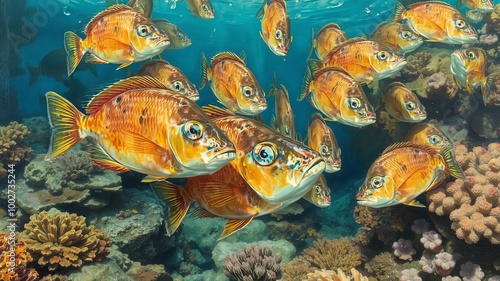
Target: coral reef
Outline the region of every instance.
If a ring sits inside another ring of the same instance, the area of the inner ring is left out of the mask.
[[[454,268],[456,263],[454,257],[449,253],[446,252],[442,252],[435,255],[433,262],[435,266],[435,270],[438,275],[442,276],[446,276],[450,274],[453,270]]]
[[[500,106],[500,74],[496,73],[498,74],[491,74],[494,75],[488,78],[492,81],[489,89],[487,93],[483,95],[483,101],[486,107],[487,106],[492,107],[496,107]]]
[[[431,274],[435,272],[435,264],[433,263],[434,257],[435,259],[435,254],[431,253],[427,251],[424,251],[420,260],[419,263],[423,271],[427,273]]]
[[[492,12],[485,15],[484,20],[488,25],[489,27],[498,33],[499,31],[500,33],[500,4],[497,4]]]
[[[413,223],[411,227],[412,231],[418,235],[421,235],[429,230],[429,224],[427,220],[425,219],[416,219]]]
[[[426,67],[431,60],[432,56],[430,52],[425,51],[421,51],[416,53],[413,55],[408,56],[407,61],[407,65],[403,68],[401,72],[404,77],[409,80],[414,80],[421,76],[428,76],[433,73],[431,69],[427,68]]]
[[[500,172],[500,144],[496,143],[490,143],[487,149],[483,147],[474,147],[471,152],[463,145],[459,145],[455,149],[456,160],[461,166],[467,176],[467,180],[457,179],[442,185],[435,189],[428,192],[426,197],[429,204],[428,209],[440,216],[448,215],[452,223],[452,229],[455,230],[457,237],[470,244],[477,243],[481,238],[485,238],[493,244],[500,244]]]
[[[454,97],[458,90],[458,86],[454,83],[450,76],[442,72],[438,72],[431,75],[428,80],[425,91],[426,95],[422,97],[433,98],[446,99],[450,99]]]
[[[56,213],[51,216],[46,211],[39,214],[35,214],[30,217],[30,222],[25,225],[25,231],[18,236],[25,244],[30,253],[40,266],[47,267],[51,272],[60,266],[65,267],[79,267],[84,263],[103,260],[109,253],[109,248],[112,243],[102,230],[96,229],[92,226],[87,226],[85,222],[85,217],[67,213]]]
[[[307,276],[307,281],[351,281],[349,280],[358,281],[368,281],[369,279],[361,274],[356,269],[352,268],[351,267],[351,271],[352,279],[347,275],[340,269],[337,270],[337,272],[330,270],[316,270],[312,273],[308,273]]]
[[[394,251],[395,256],[402,260],[407,260],[411,261],[414,254],[416,254],[416,250],[414,249],[411,240],[399,239],[398,241],[393,243],[392,247]]]
[[[500,110],[495,107],[484,107],[486,108],[481,108],[472,113],[468,120],[469,126],[479,137],[486,139],[496,139],[500,138]]]
[[[282,273],[279,263],[281,262],[281,256],[278,254],[273,256],[271,249],[266,247],[262,247],[257,244],[252,244],[234,253],[227,256],[223,265],[224,273],[232,280],[238,280],[245,281],[249,280],[262,281],[268,281],[281,279]]]
[[[427,232],[422,233],[422,237],[420,239],[421,242],[424,246],[425,250],[435,254],[440,252],[442,249],[442,242],[441,235],[432,230]]]
[[[0,280],[5,281],[33,281],[38,280],[38,273],[32,268],[28,268],[27,264],[33,260],[22,241],[16,240],[14,245],[9,244],[12,238],[9,233],[0,233]],[[8,270],[14,268],[16,270]]]
[[[382,252],[374,257],[373,259],[368,262],[365,266],[370,274],[373,274],[376,280],[397,280],[397,276],[402,271],[397,269],[396,262],[393,258],[393,254],[389,252]]]
[[[304,249],[303,254],[304,258],[309,261],[312,265],[321,269],[331,269],[329,270],[341,269],[347,271],[351,268],[355,268],[361,264],[362,258],[360,248],[349,240],[349,238],[343,237],[344,238],[330,240],[325,238],[320,239],[313,242],[313,247]]]
[[[414,268],[409,268],[411,269],[406,269],[402,270],[400,279],[398,280],[403,281],[422,281],[422,278],[418,276],[418,270]]]
[[[307,274],[316,268],[311,267],[311,263],[306,259],[302,256],[297,256],[292,260],[288,263],[282,265],[283,276],[283,280],[297,281],[301,281],[307,278]]]
[[[463,277],[463,281],[481,281],[484,276],[485,275],[480,266],[469,261],[461,265],[460,271],[460,275]]]
[[[0,127],[0,164],[4,165],[11,164],[17,164],[25,160],[28,161],[31,159],[31,149],[26,142],[26,138],[30,133],[26,126],[16,122],[11,122],[8,126]]]

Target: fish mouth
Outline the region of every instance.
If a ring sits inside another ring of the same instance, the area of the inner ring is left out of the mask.
[[[210,159],[209,158],[208,164],[210,164],[216,162],[229,162],[235,159],[236,157],[236,150],[232,148],[228,148],[230,149],[227,149],[220,151]]]
[[[288,52],[288,48],[284,48],[277,46],[279,47],[274,48],[273,51],[276,55],[281,56],[286,56]]]
[[[324,171],[326,167],[326,163],[322,157],[318,157],[317,159],[312,162],[304,173],[300,181],[299,182],[302,186],[304,182],[314,178],[314,182],[318,179],[314,177],[314,176],[319,174],[319,175]]]
[[[465,61],[465,54],[460,50],[455,50],[451,55],[451,61],[450,66],[452,74],[457,75],[464,73],[468,73],[467,72],[464,61]]]

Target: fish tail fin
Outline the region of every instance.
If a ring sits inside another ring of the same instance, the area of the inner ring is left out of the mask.
[[[202,74],[200,86],[200,90],[203,89],[208,82],[209,80],[209,76],[210,68],[209,63],[204,53],[202,51]]]
[[[312,74],[310,69],[306,67],[306,71],[304,81],[304,86],[298,99],[299,102],[309,95],[310,91],[309,90],[309,85],[312,79]]]
[[[263,16],[265,11],[267,7],[267,0],[264,0],[263,3],[263,4],[256,15],[256,18],[259,18]]]
[[[167,232],[168,236],[173,235],[180,225],[182,221],[186,215],[189,208],[190,202],[186,200],[186,194],[183,188],[179,186],[172,183],[165,181],[160,182],[155,182],[151,184],[153,188],[156,192],[159,198],[160,198],[166,202],[168,207],[167,216]]]
[[[30,86],[35,83],[39,76],[41,71],[40,72],[40,68],[29,64],[27,64],[30,77],[29,80],[29,84]]]
[[[64,44],[67,55],[67,67],[68,77],[72,74],[80,62],[83,57],[86,51],[82,44],[83,40],[74,33],[70,31],[64,32]]]
[[[52,129],[52,132],[49,150],[46,155],[45,159],[49,160],[63,153],[82,140],[85,136],[80,133],[82,121],[86,116],[78,110],[73,104],[55,92],[47,92],[46,95],[49,122]]]
[[[311,40],[312,44],[310,50],[308,54],[307,58],[308,60],[311,56],[313,52],[317,45],[317,39],[315,37],[315,32],[313,27],[312,30],[312,42]]]
[[[455,156],[453,152],[452,147],[444,147],[441,152],[444,157],[446,164],[448,172],[454,177],[456,178],[465,179],[465,175],[462,169],[458,163],[455,159]]]
[[[403,15],[406,11],[405,7],[398,1],[395,2],[395,7],[393,15],[390,17],[389,22],[398,22],[402,20],[403,19]]]

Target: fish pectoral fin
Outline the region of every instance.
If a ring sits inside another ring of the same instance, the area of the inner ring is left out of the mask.
[[[253,218],[257,216],[258,213],[246,219],[229,219],[225,226],[224,227],[223,233],[221,235],[218,239],[218,241],[223,239],[234,233],[239,230],[243,229],[245,227],[251,222]]]
[[[167,177],[154,176],[152,175],[147,175],[147,176],[143,178],[141,182],[145,183],[156,182],[157,182],[163,181],[169,178]]]
[[[90,146],[88,150],[88,151],[90,159],[97,165],[105,169],[113,171],[119,173],[127,172],[131,170],[131,169],[119,163],[106,153],[101,146],[95,143],[91,145]]]
[[[234,191],[234,187],[231,183],[221,182],[204,182],[200,184],[200,188],[204,190],[205,198],[207,201],[207,203],[214,207],[221,207],[237,199],[237,195]]]
[[[144,136],[134,132],[126,130],[122,130],[122,139],[125,144],[125,149],[131,153],[147,155],[165,155],[171,157],[171,152],[165,148],[157,144]]]
[[[419,202],[415,200],[413,200],[409,202],[404,202],[403,204],[410,206],[424,208],[426,208],[426,206]]]
[[[214,218],[218,217],[217,215],[213,214],[206,210],[202,208],[198,207],[195,210],[190,213],[191,218],[192,217],[199,218]]]
[[[85,61],[86,63],[103,64],[109,64],[109,62],[100,58],[93,54],[89,53],[88,53],[86,58]]]
[[[180,225],[186,214],[189,208],[191,202],[190,201],[186,194],[185,189],[172,183],[165,181],[161,182],[156,182],[151,184],[151,185],[160,199],[164,200],[168,204],[167,215],[167,233],[169,237],[174,234],[174,233]]]
[[[133,63],[135,62],[133,61],[129,61],[131,62],[127,62],[122,64],[115,69],[118,70],[126,67],[132,64]]]

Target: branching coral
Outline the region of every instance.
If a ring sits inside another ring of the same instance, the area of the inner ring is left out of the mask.
[[[350,239],[344,237],[344,238],[330,240],[325,238],[313,242],[313,247],[305,249],[303,253],[304,258],[309,261],[312,265],[317,267],[320,269],[327,269],[332,270],[341,269],[347,271],[351,268],[354,268],[361,264],[361,255],[360,248],[349,240]]]
[[[388,252],[384,252],[377,255],[365,265],[370,273],[375,275],[376,280],[397,280],[396,275],[400,274],[400,272],[395,272],[399,269],[397,269],[395,260],[393,258],[393,254]]]
[[[33,260],[31,256],[28,252],[23,242],[18,240],[11,240],[11,235],[4,233],[0,233],[0,280],[5,281],[33,281],[38,280],[38,273],[33,269],[27,267],[27,264]],[[15,244],[9,245],[10,241],[15,241]]]
[[[458,179],[448,183],[428,192],[426,196],[429,203],[429,211],[433,212],[440,216],[448,215],[452,223],[452,229],[455,230],[457,237],[464,240],[470,244],[476,243],[483,237],[487,239],[493,244],[500,244],[500,144],[496,143],[490,143],[487,149],[482,147],[476,147],[471,151],[461,144],[455,148],[456,160],[461,166],[467,176],[467,180]]]
[[[287,263],[282,266],[283,276],[283,280],[297,281],[301,281],[307,278],[307,274],[315,269],[316,268],[312,268],[310,262],[306,260],[303,256],[297,256],[288,263]]]
[[[271,249],[266,247],[262,247],[257,244],[252,244],[234,253],[227,256],[223,265],[225,275],[232,280],[245,281],[249,280],[262,281],[268,281],[281,279],[282,273],[279,263],[281,262],[281,257],[279,254],[273,255]]]
[[[16,122],[11,122],[8,126],[0,127],[0,164],[16,164],[24,160],[30,160],[32,151],[30,147],[26,144],[26,138],[30,133],[26,126]]]
[[[28,250],[40,266],[47,266],[50,271],[56,270],[59,266],[66,267],[78,267],[87,262],[100,261],[104,259],[109,253],[109,249],[111,242],[102,230],[96,229],[92,226],[87,226],[85,222],[85,217],[67,213],[57,214],[50,216],[47,212],[31,215],[30,222],[25,225],[25,230],[19,237],[24,241]]]
[[[351,271],[352,279],[347,275],[340,269],[337,270],[337,272],[330,270],[315,270],[315,272],[307,274],[307,281],[352,281],[350,280],[357,281],[368,281],[369,279],[361,274],[356,269],[352,268]]]

